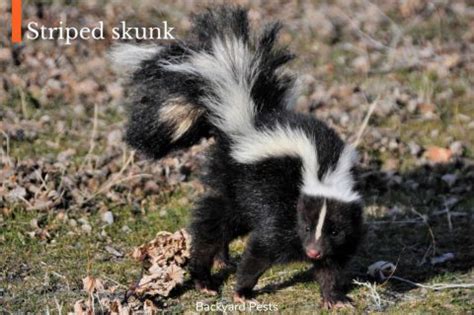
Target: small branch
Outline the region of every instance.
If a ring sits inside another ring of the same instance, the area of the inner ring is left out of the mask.
[[[132,179],[139,178],[150,178],[154,176],[151,174],[143,173],[141,174],[137,174],[128,176],[128,177],[116,179],[109,181],[105,183],[100,187],[98,191],[93,194],[85,200],[80,203],[80,205],[82,205],[92,200],[99,195],[103,193],[113,187],[113,186]]]
[[[397,276],[393,276],[389,278],[391,279],[395,279],[403,282],[408,283],[417,287],[438,291],[439,290],[447,289],[466,288],[474,288],[474,283],[458,284],[450,284],[442,283],[431,285],[425,285],[406,279]]]
[[[356,139],[353,143],[353,146],[356,147],[358,146],[361,140],[363,134],[374,111],[380,96],[379,96],[370,104],[369,109],[365,117],[356,137]]]
[[[436,239],[433,231],[429,223],[428,222],[427,218],[420,213],[413,208],[415,207],[411,207],[410,210],[422,219],[426,226],[427,226],[432,242],[425,253],[419,265],[423,265],[425,263],[426,259],[429,255],[430,250],[434,255],[436,252]]]
[[[89,150],[81,166],[81,169],[86,163],[90,162],[91,157],[96,145],[95,139],[97,134],[98,116],[98,106],[96,102],[94,105],[94,111],[93,122],[92,131],[89,143]]]
[[[443,197],[444,201],[445,210],[447,218],[448,226],[450,233],[452,233],[453,227],[452,223],[451,216],[450,208],[447,203],[446,198]]]
[[[21,89],[19,89],[21,104],[21,108],[22,114],[24,119],[28,119],[27,104],[26,105],[25,95],[24,91]]]

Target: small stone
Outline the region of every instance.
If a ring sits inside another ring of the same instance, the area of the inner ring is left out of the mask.
[[[88,224],[88,222],[87,218],[83,217],[82,216],[79,220],[78,218],[79,223],[84,224]]]
[[[111,211],[107,211],[103,213],[101,217],[102,221],[110,225],[114,222],[114,217],[112,212]]]
[[[86,234],[90,234],[92,231],[92,227],[88,224],[84,224],[81,226],[82,232],[83,230]]]
[[[133,231],[126,225],[124,225],[123,227],[122,225],[121,231],[125,233],[129,233]]]
[[[414,113],[416,111],[417,107],[417,101],[413,99],[412,99],[408,101],[407,109],[410,113]]]
[[[429,103],[423,102],[425,103],[420,103],[418,104],[418,108],[419,112],[425,115],[431,116],[435,110],[436,106],[434,104],[430,103]]]
[[[407,182],[406,180],[406,185],[410,188],[415,190],[419,188],[419,183],[415,182],[417,181],[412,180],[408,180]]]
[[[440,264],[453,259],[455,258],[455,255],[453,253],[449,252],[439,256],[433,257],[430,260],[431,264],[433,265]]]
[[[102,240],[105,240],[108,236],[105,230],[103,228],[99,234],[99,238]]]
[[[421,146],[412,141],[411,140],[408,144],[409,150],[410,150],[410,154],[414,156],[418,156],[418,154],[422,151]]]
[[[457,179],[457,175],[453,174],[446,174],[442,176],[441,179],[446,182],[449,186],[451,186],[455,183]]]
[[[370,69],[370,64],[368,59],[366,56],[362,55],[355,58],[352,62],[352,66],[359,72],[363,73],[367,73]]]
[[[449,147],[453,155],[457,156],[461,156],[463,152],[463,145],[461,141],[455,141]]]
[[[144,187],[144,191],[147,193],[158,193],[160,190],[160,188],[156,182],[152,180],[148,180],[145,184]]]
[[[382,169],[386,171],[390,171],[397,170],[399,167],[399,161],[398,159],[390,158],[386,160],[385,161],[383,164]]]
[[[340,124],[344,126],[347,126],[350,120],[350,118],[348,114],[346,113],[342,113],[340,117]]]
[[[392,150],[392,151],[397,149],[398,147],[398,142],[394,139],[390,140],[390,141],[388,145],[389,149]]]
[[[70,148],[66,150],[59,153],[57,157],[57,160],[60,162],[64,163],[66,162],[72,157],[76,154],[76,150],[72,148]]]
[[[0,62],[10,62],[12,59],[12,54],[11,49],[7,48],[1,48],[0,51]]]
[[[33,229],[37,229],[39,228],[38,221],[38,220],[34,218],[34,220],[33,218],[30,222],[30,227],[35,228]]]
[[[124,256],[124,254],[120,252],[111,246],[107,246],[109,245],[105,246],[105,250],[112,255],[119,258]]]
[[[109,133],[107,137],[107,142],[109,146],[119,146],[122,142],[122,131],[117,129]]]

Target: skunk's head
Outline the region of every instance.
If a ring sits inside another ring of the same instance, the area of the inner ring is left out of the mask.
[[[304,251],[309,258],[313,260],[323,259],[329,257],[346,257],[352,255],[355,251],[362,235],[362,208],[359,201],[348,202],[322,197],[315,197],[301,194],[299,198],[297,206],[298,220],[298,233],[301,239]]]

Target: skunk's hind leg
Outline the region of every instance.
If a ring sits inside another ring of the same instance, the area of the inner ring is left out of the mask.
[[[231,234],[235,229],[229,226],[230,222],[226,218],[229,213],[229,207],[224,198],[216,196],[207,196],[202,199],[198,205],[193,211],[189,231],[192,237],[189,269],[191,276],[194,280],[197,289],[210,293],[215,291],[216,287],[212,280],[211,273],[211,269],[216,255],[225,255],[230,241],[235,237]]]
[[[234,302],[244,302],[248,299],[252,298],[253,294],[253,289],[259,278],[275,261],[275,257],[267,252],[267,251],[270,246],[261,236],[267,234],[264,232],[253,232],[250,236],[243,254],[241,261],[238,266],[237,271],[237,279],[234,296]]]

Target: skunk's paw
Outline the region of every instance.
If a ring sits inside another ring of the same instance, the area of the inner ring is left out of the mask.
[[[243,304],[248,303],[259,303],[254,299],[253,299],[246,297],[245,296],[240,294],[236,292],[235,292],[233,296],[233,302],[235,303],[239,303]]]
[[[205,295],[215,296],[218,294],[217,290],[214,289],[212,285],[202,281],[195,280],[195,288],[202,293],[207,294]]]
[[[326,309],[354,309],[354,306],[351,299],[345,296],[341,296],[337,298],[323,298],[322,308]]]

